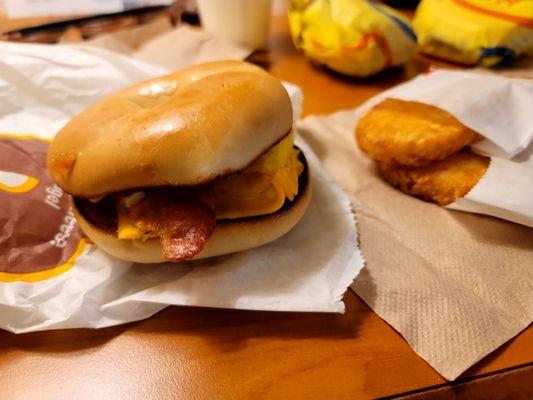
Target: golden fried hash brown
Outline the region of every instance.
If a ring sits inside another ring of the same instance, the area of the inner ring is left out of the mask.
[[[402,166],[378,162],[378,168],[380,173],[387,182],[404,192],[438,204],[442,206],[452,203],[455,199],[465,196],[475,185],[484,174],[488,167],[491,158],[481,156],[468,151],[454,154],[443,160],[436,161],[424,166]]]
[[[469,144],[481,138],[476,132],[463,125],[453,116],[445,111],[433,106],[413,101],[406,101],[388,98],[371,109],[360,121],[356,130],[356,137],[360,148],[371,157],[382,162],[409,165],[425,165],[432,161],[443,159]]]

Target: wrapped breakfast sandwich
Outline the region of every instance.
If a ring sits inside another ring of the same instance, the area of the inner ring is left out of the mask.
[[[423,0],[417,9],[413,24],[418,40],[420,50],[428,54],[457,63],[468,65],[478,64],[488,66],[511,60],[520,55],[533,53],[533,0]]]
[[[52,142],[48,154],[48,169],[56,184],[73,197],[73,212],[86,235],[102,249],[119,258],[139,263],[180,262],[232,253],[256,247],[273,241],[291,230],[303,216],[310,202],[311,194],[307,163],[302,153],[293,146],[292,107],[289,96],[280,82],[258,67],[239,61],[222,61],[203,64],[143,82],[101,100],[76,116],[59,131]]]
[[[292,37],[296,47],[302,50],[306,56],[315,62],[345,75],[364,77],[374,74],[388,67],[402,65],[411,58],[416,48],[416,38],[408,21],[400,13],[385,5],[361,0],[292,0],[289,9],[289,19]]]
[[[28,45],[5,43],[0,48],[0,103],[5,112],[0,122],[0,218],[5,229],[0,241],[0,328],[18,333],[50,329],[87,327],[98,328],[146,318],[171,304],[260,310],[342,312],[342,295],[363,266],[354,217],[347,196],[322,169],[311,148],[299,137],[294,144],[293,123],[300,110],[301,91],[293,85],[281,82],[256,66],[234,60],[204,64],[174,72],[102,49],[88,47]],[[196,55],[177,50],[172,54],[191,64]],[[143,262],[191,260],[181,264]],[[221,253],[235,253],[203,260],[198,259]],[[207,178],[185,182],[186,175]]]

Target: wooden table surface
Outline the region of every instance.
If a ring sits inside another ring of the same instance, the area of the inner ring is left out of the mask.
[[[53,331],[20,335],[0,331],[0,399],[150,399],[175,398],[198,399],[271,399],[286,398],[330,399],[398,398],[527,398],[526,390],[531,396],[533,339],[533,330],[529,329],[473,367],[453,384],[448,383],[411,350],[401,336],[369,309],[352,291],[345,294],[346,315],[257,312],[171,307],[145,321],[98,330]],[[355,107],[369,97],[425,69],[425,62],[416,62],[407,68],[387,72],[368,80],[345,79],[315,68],[292,48],[285,17],[274,18],[269,52],[253,56],[254,60],[264,64],[274,75],[297,84],[304,89],[304,114],[328,113],[344,108]]]

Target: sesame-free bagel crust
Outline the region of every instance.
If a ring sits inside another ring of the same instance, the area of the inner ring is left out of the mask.
[[[195,186],[243,169],[287,134],[292,126],[292,109],[289,96],[279,81],[261,69],[248,63],[235,61],[222,61],[204,64],[146,81],[108,97],[93,105],[70,121],[57,135],[50,147],[48,155],[48,165],[53,178],[62,189],[76,197],[91,198],[126,189],[167,185]],[[68,172],[54,169],[54,162],[63,158],[73,160]]]

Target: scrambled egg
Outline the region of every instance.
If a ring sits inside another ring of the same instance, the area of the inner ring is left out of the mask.
[[[271,150],[255,161],[246,169],[240,173],[219,180],[215,183],[214,196],[215,212],[218,218],[238,218],[268,214],[276,211],[282,207],[286,198],[292,201],[298,192],[298,178],[304,168],[302,164],[298,159],[298,151],[293,148],[294,133],[292,131],[288,136],[276,145]]]

